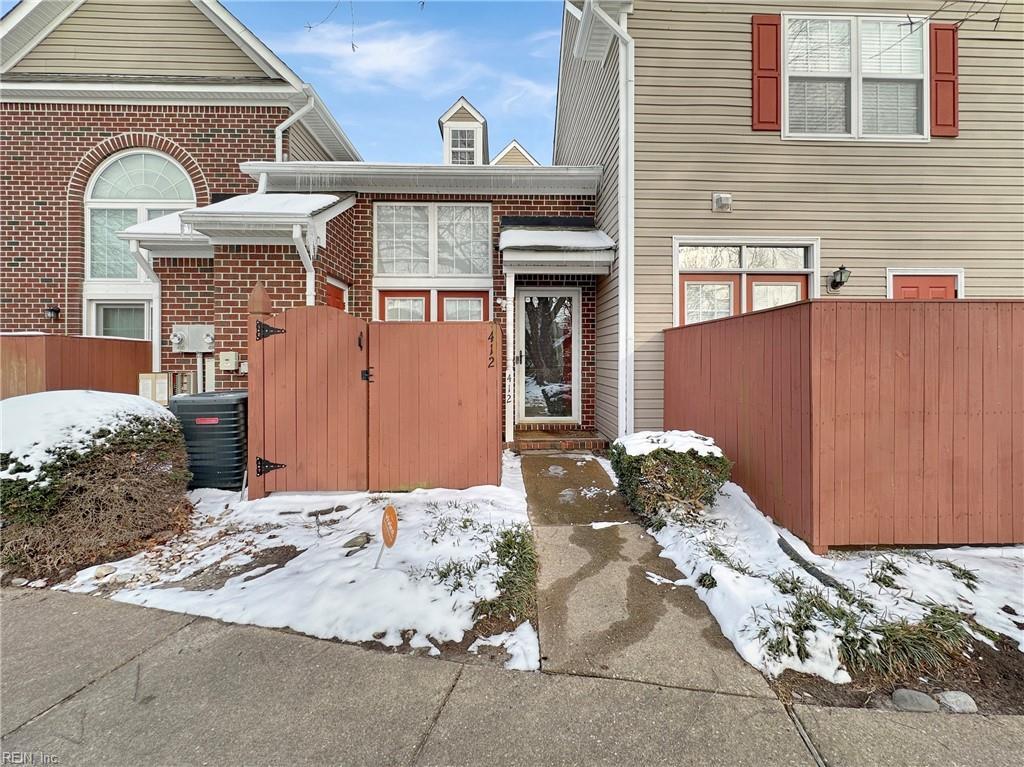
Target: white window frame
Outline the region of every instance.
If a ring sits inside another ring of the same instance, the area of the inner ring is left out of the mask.
[[[691,274],[727,274],[740,276],[740,315],[746,313],[747,298],[746,277],[762,275],[806,275],[808,300],[819,297],[820,271],[820,238],[804,236],[761,237],[737,236],[728,237],[716,236],[705,237],[686,235],[672,236],[673,281],[673,327],[681,325],[681,314],[680,275]],[[749,247],[788,247],[805,247],[809,253],[810,266],[803,269],[779,270],[750,269],[744,268],[744,248]],[[681,269],[679,252],[680,246],[702,246],[735,246],[741,249],[741,267],[737,269]]]
[[[582,289],[578,287],[552,288],[541,288],[523,287],[516,290],[515,323],[515,353],[523,352],[525,339],[525,301],[527,297],[548,297],[571,296],[573,300],[573,343],[572,358],[573,372],[572,389],[573,405],[571,417],[528,417],[524,416],[525,406],[525,362],[516,365],[515,407],[516,411],[516,423],[539,423],[564,424],[581,423],[582,405],[581,399],[582,385],[582,325],[581,321],[582,309]]]
[[[446,165],[453,165],[452,158],[452,129],[467,130],[472,130],[474,134],[474,160],[473,165],[483,165],[483,129],[481,123],[466,121],[450,121],[444,124],[443,137],[443,155],[442,162]]]
[[[782,124],[781,139],[786,140],[823,141],[854,141],[916,143],[930,143],[930,45],[929,22],[927,18],[913,15],[876,13],[866,14],[816,13],[788,12],[782,14],[781,34],[782,100]],[[850,115],[851,132],[846,134],[822,134],[794,133],[789,131],[789,77],[805,78],[840,79],[848,75],[836,73],[790,73],[787,64],[789,56],[788,21],[793,20],[849,20],[851,28]],[[873,20],[908,20],[922,25],[922,72],[920,76],[880,74],[865,76],[861,69],[860,29],[863,22]],[[863,130],[863,116],[861,106],[864,79],[873,80],[908,80],[921,82],[921,111],[922,133],[910,135],[865,134]]]
[[[372,290],[373,305],[371,316],[372,321],[384,321],[380,314],[380,293],[396,290],[424,290],[429,292],[430,297],[426,321],[436,322],[441,319],[443,311],[439,297],[439,293],[464,291],[469,292],[487,292],[487,297],[486,301],[487,315],[492,319],[484,321],[493,321],[494,311],[493,287],[488,277],[487,284],[473,285],[461,284],[453,285],[445,281],[435,287],[425,288],[422,279],[418,281],[405,279],[402,283],[392,284],[377,284],[378,277]]]
[[[697,286],[723,286],[727,288],[729,293],[728,298],[730,314],[725,316],[734,316],[730,313],[735,305],[736,298],[733,294],[735,287],[735,283],[731,280],[716,281],[704,279],[706,280],[694,280],[687,283],[687,288],[690,284]],[[685,317],[682,317],[682,324],[697,324],[710,320],[698,320],[694,323],[687,322]],[[682,303],[685,303],[685,296],[682,296]]]
[[[424,203],[396,200],[394,201],[379,201],[374,204],[373,237],[373,255],[374,287],[390,289],[427,289],[427,287],[443,289],[449,285],[452,290],[467,289],[486,290],[492,287],[493,259],[493,222],[490,203],[468,203],[453,201]],[[421,207],[428,209],[428,272],[421,274],[378,273],[377,210],[381,205]],[[483,274],[463,275],[438,272],[438,240],[437,209],[442,206],[459,206],[487,209],[488,231],[488,249],[487,272]]]
[[[456,296],[445,296],[438,307],[438,319],[443,318],[445,322],[459,322],[484,321],[483,318],[486,313],[485,308],[485,300],[482,296],[473,295],[464,297]],[[447,313],[447,301],[472,301],[479,302],[481,316],[479,320],[467,320],[449,319]]]
[[[886,272],[886,295],[887,299],[893,299],[894,276],[952,276],[956,278],[957,299],[965,298],[966,293],[965,286],[965,270],[961,267],[887,267]]]
[[[431,297],[413,296],[393,296],[395,297],[385,298],[385,316],[380,319],[387,322],[430,322],[431,308],[429,304],[432,303]],[[393,300],[396,301],[417,301],[423,303],[423,320],[409,320],[391,319],[387,317],[388,302]]]
[[[93,299],[89,303],[89,309],[91,316],[90,335],[117,338],[129,338],[118,336],[100,336],[100,309],[105,306],[118,308],[135,307],[143,309],[144,323],[144,335],[142,340],[152,340],[152,302],[147,300],[133,300],[103,299]]]

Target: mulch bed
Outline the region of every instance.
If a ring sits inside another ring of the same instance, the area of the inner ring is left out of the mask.
[[[971,659],[965,658],[941,675],[914,674],[898,680],[883,680],[867,675],[856,676],[850,684],[836,685],[815,676],[788,671],[769,683],[783,702],[854,708],[891,708],[890,695],[896,688],[905,687],[936,695],[941,691],[955,690],[967,692],[975,701],[981,714],[1024,714],[1024,654],[1007,638],[1001,637],[994,648],[979,640],[972,640],[969,652]]]

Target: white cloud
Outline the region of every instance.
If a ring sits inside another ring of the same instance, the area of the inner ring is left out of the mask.
[[[440,92],[465,85],[473,80],[479,67],[471,64],[453,67],[451,52],[458,45],[454,35],[447,31],[433,30],[408,30],[389,22],[354,28],[330,23],[299,32],[275,42],[274,48],[282,53],[316,57],[319,67],[345,80],[340,87],[367,90],[390,88],[419,91],[427,94]]]
[[[526,46],[531,57],[538,58],[547,58],[557,56],[560,49],[561,39],[561,29],[550,29],[541,31],[529,36],[526,40]]]

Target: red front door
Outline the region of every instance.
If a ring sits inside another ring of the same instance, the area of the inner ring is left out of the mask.
[[[329,283],[326,286],[326,305],[342,310],[346,310],[345,299],[345,293],[343,287]]]
[[[934,300],[957,299],[957,277],[953,275],[894,275],[892,293],[895,300]]]

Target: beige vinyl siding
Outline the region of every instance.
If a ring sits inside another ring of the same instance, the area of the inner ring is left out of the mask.
[[[133,75],[138,76],[190,76],[270,78],[197,8],[188,0],[159,0],[152,2],[139,2],[131,0],[88,0],[48,35],[11,70],[16,73]]]
[[[300,123],[295,123],[288,130],[288,159],[294,161],[331,161],[331,157],[307,129]]]
[[[460,107],[452,116],[448,118],[445,122],[456,121],[474,122],[479,123],[478,119],[464,107]]]
[[[513,147],[494,164],[498,165],[519,166],[532,166],[534,165],[517,147]]]
[[[838,12],[837,4],[802,0],[780,4],[637,0],[629,25],[636,42],[636,429],[662,427],[662,330],[673,323],[672,236],[808,236],[821,238],[821,282],[842,263],[853,271],[842,297],[885,297],[885,267],[964,267],[967,297],[1024,297],[1024,23],[1021,0],[1008,1],[997,29],[992,26],[998,2],[964,22],[960,31],[960,136],[917,143],[854,141],[782,141],[779,134],[751,131],[751,14],[809,10]],[[843,3],[842,11],[928,14],[943,4],[935,0]],[[710,211],[712,192],[733,194],[733,213],[716,215]],[[952,13],[939,13],[937,21],[961,19],[970,3],[954,3]]]
[[[553,162],[557,165],[602,165],[604,171],[597,195],[596,225],[617,240],[618,223],[618,45],[613,45],[608,59],[603,62],[589,62],[573,58],[571,51],[580,22],[565,13],[560,69],[556,137]],[[617,258],[610,276],[597,278],[596,349],[596,426],[608,438],[618,437],[618,416],[618,263]]]

